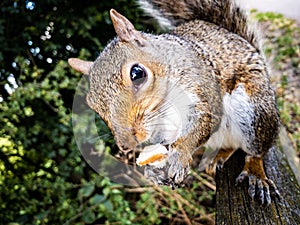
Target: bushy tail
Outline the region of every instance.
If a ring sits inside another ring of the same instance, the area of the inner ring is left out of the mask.
[[[138,0],[139,3],[144,10],[152,16],[157,19],[161,26],[165,28],[172,28],[186,22],[197,19],[213,23],[228,30],[241,36],[251,44],[258,50],[261,51],[260,42],[260,36],[252,24],[248,21],[248,17],[244,10],[233,0]]]

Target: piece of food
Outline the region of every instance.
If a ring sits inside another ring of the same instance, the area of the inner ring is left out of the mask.
[[[141,166],[150,165],[158,167],[163,167],[165,163],[169,153],[165,146],[164,146],[160,144],[158,144],[154,145],[146,146],[140,154],[136,161],[137,165]]]

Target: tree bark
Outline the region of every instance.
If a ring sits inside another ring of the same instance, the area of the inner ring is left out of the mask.
[[[217,171],[216,178],[216,183],[217,187],[216,194],[216,225],[236,225],[240,224],[245,225],[272,225],[276,224],[285,225],[300,225],[300,191],[299,184],[296,178],[295,173],[300,171],[292,171],[284,150],[287,146],[280,143],[278,147],[272,148],[266,155],[264,159],[266,175],[274,181],[281,195],[281,199],[277,198],[272,198],[272,203],[266,207],[260,206],[258,202],[252,200],[248,194],[248,183],[244,182],[236,186],[235,184],[235,180],[243,168],[245,155],[242,151],[238,151],[227,161],[222,169]]]

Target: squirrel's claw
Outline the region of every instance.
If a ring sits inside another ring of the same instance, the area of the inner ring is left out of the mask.
[[[247,171],[243,170],[237,178],[236,181],[236,185],[237,185],[242,182],[247,178],[248,178],[249,184],[248,193],[253,200],[256,198],[259,202],[262,205],[266,205],[266,206],[270,205],[271,201],[270,187],[273,192],[275,196],[280,198],[280,194],[276,186],[273,181],[267,178],[265,179],[261,179],[252,174],[249,174]]]
[[[165,185],[170,186],[173,188],[180,186],[188,174],[190,168],[189,165],[188,160],[178,160],[182,158],[178,152],[174,152],[173,154],[168,157],[167,162],[165,166],[161,168],[156,168],[155,166],[147,165],[144,170],[144,176],[153,183],[157,185]]]
[[[183,159],[182,154],[181,156],[179,152],[174,152],[173,154],[169,156],[168,161],[169,166],[168,171],[168,177],[171,178],[175,185],[177,185],[181,184],[188,174],[189,170],[190,170],[189,161],[188,157],[185,154],[186,160],[181,160]]]
[[[205,170],[206,173],[213,177],[215,177],[216,173],[217,170],[221,170],[223,168],[225,161],[224,159],[219,159],[218,161],[214,161],[209,164]]]
[[[234,149],[220,149],[216,156],[215,157],[212,161],[207,167],[205,171],[207,171],[205,172],[211,176],[215,177],[215,175],[217,170],[221,170],[223,168],[224,164],[231,156],[235,151]]]
[[[144,174],[145,178],[146,178],[150,181],[156,185],[168,185],[169,181],[168,182],[167,174],[162,170],[158,168],[153,167],[155,166],[146,165],[144,170]]]
[[[248,178],[249,184],[248,192],[250,196],[252,199],[257,198],[261,205],[269,205],[271,202],[271,195],[274,196],[281,198],[280,197],[279,191],[278,191],[276,186],[272,180],[268,179],[265,173],[263,165],[263,161],[262,157],[253,156],[247,155],[245,159],[245,165],[243,170],[237,178],[236,180],[236,184],[238,184],[242,182],[247,178]],[[271,189],[271,194],[270,192]]]

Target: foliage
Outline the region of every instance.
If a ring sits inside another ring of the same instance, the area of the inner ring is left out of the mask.
[[[110,8],[115,8],[135,22],[138,29],[147,30],[155,30],[155,25],[150,25],[148,18],[142,15],[133,1],[118,0],[114,1],[102,1],[90,0],[83,5],[80,1],[53,0],[43,1],[13,1],[5,0],[0,3],[1,8],[0,21],[0,39],[1,43],[0,56],[0,177],[0,218],[2,224],[14,223],[19,224],[147,224],[158,224],[165,216],[169,221],[176,217],[178,206],[169,189],[166,193],[161,188],[159,192],[150,188],[145,188],[141,193],[110,182],[107,178],[101,177],[90,168],[83,158],[75,143],[71,122],[72,112],[72,103],[76,86],[81,78],[80,74],[70,70],[67,64],[68,57],[78,57],[91,60],[95,59],[107,42],[115,36],[108,13]],[[202,208],[198,213],[194,211],[190,213],[191,218],[200,216],[206,211],[203,206],[195,204],[194,208]],[[187,198],[188,202],[198,198],[196,193]],[[108,140],[106,144],[111,145],[113,140]],[[104,126],[98,130],[106,130]],[[169,203],[168,199],[174,199]]]
[[[1,0],[0,5],[1,9],[0,20],[0,141],[0,219],[2,224],[160,224],[189,224],[194,223],[211,224],[213,216],[213,182],[208,177],[202,178],[194,174],[197,178],[190,187],[173,190],[167,187],[161,188],[144,187],[134,188],[125,187],[114,183],[94,172],[83,158],[75,143],[71,122],[72,112],[72,104],[76,86],[81,78],[80,74],[70,70],[67,64],[68,57],[78,57],[90,60],[95,59],[106,43],[115,36],[108,13],[110,8],[115,8],[135,23],[138,29],[149,31],[157,31],[155,25],[137,9],[135,2],[122,0],[106,1],[89,0],[84,4],[76,0],[19,1]],[[288,47],[283,52],[294,55],[293,50]],[[113,140],[106,140],[107,148],[113,146]],[[289,38],[282,38],[283,43],[291,43]],[[101,122],[98,130],[107,130]]]
[[[272,77],[273,85],[276,90],[278,107],[279,109],[282,122],[290,134],[292,135],[295,149],[298,149],[300,155],[300,104],[299,100],[300,94],[300,30],[298,22],[287,18],[280,14],[268,12],[269,13],[259,13],[254,13],[255,17],[264,27],[266,37],[265,48],[266,54],[268,58],[272,59],[271,65],[273,66]]]

